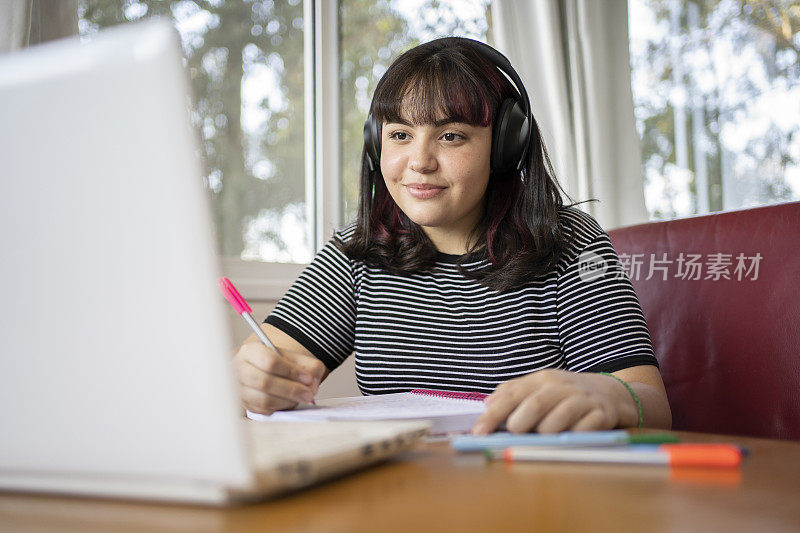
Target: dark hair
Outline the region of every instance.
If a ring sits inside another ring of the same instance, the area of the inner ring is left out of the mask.
[[[469,270],[458,264],[462,274],[498,291],[507,290],[553,270],[566,246],[567,240],[559,224],[558,210],[563,206],[562,191],[557,183],[536,122],[532,117],[532,130],[524,169],[491,174],[486,191],[484,217],[468,238],[468,253],[473,253],[484,247],[490,263],[486,269]],[[504,98],[519,98],[517,91],[500,70],[467,39],[449,37],[438,39],[418,46],[397,57],[376,86],[371,111],[378,123],[408,121],[417,124],[432,124],[443,117],[453,121],[484,127],[491,126]],[[437,257],[437,250],[420,226],[407,217],[389,194],[379,168],[370,173],[366,152],[363,151],[358,215],[353,236],[338,246],[348,258],[382,266],[392,272],[406,273],[431,269]]]

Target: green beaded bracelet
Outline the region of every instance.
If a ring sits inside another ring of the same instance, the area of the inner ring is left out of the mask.
[[[615,379],[624,385],[627,389],[633,398],[636,404],[638,412],[638,423],[637,428],[641,428],[643,425],[643,413],[641,403],[638,397],[629,384],[623,380],[616,376],[612,374],[604,372],[600,372],[599,374],[611,377]]]

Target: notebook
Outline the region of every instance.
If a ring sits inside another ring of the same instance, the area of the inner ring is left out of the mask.
[[[177,35],[167,22],[148,22],[115,28],[96,35],[90,43],[58,42],[0,56],[0,252],[0,329],[0,489],[222,504],[281,493],[385,459],[413,445],[428,429],[425,423],[402,421],[337,425],[318,422],[288,425],[245,422],[230,361],[235,344],[229,329],[226,304],[216,285],[220,275],[210,207],[198,158],[197,134],[189,127],[188,88]]]
[[[319,400],[316,405],[304,404],[293,410],[277,412],[269,416],[248,412],[250,419],[265,421],[300,421],[323,420],[338,421],[419,420],[429,422],[431,426],[430,433],[434,435],[469,432],[480,415],[485,411],[484,400],[487,395],[476,392],[462,392],[416,389],[410,392]]]

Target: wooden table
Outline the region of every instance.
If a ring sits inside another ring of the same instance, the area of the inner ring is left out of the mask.
[[[692,470],[672,471],[664,467],[486,462],[480,454],[455,454],[446,443],[426,443],[392,461],[322,485],[261,504],[221,509],[0,493],[0,531],[193,531],[251,531],[326,532],[443,530],[448,533],[464,531],[702,531],[800,531],[800,443],[759,439],[679,433],[686,442],[718,441],[739,443],[753,451],[739,471]]]

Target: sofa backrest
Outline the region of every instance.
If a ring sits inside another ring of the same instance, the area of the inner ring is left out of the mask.
[[[778,205],[640,225],[609,231],[610,238],[630,276],[642,304],[671,405],[674,429],[800,440],[800,201]]]

